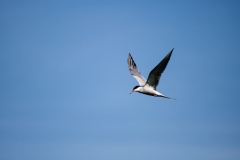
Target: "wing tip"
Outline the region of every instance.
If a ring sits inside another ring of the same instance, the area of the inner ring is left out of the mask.
[[[174,48],[165,56],[168,57],[170,58],[173,52]]]

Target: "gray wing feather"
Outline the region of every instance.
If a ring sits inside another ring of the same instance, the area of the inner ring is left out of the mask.
[[[156,90],[156,88],[159,82],[161,75],[164,71],[170,59],[172,53],[174,49],[174,47],[165,57],[150,73],[148,77],[147,84],[148,84]]]
[[[146,84],[146,79],[142,76],[135,63],[130,53],[129,52],[128,59],[128,67],[131,74],[138,82],[140,86],[142,86]]]

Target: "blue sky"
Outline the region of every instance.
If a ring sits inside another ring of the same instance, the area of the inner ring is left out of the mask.
[[[142,160],[200,160],[204,159],[213,160],[240,160],[240,104],[239,100],[240,90],[239,53],[240,39],[240,1],[231,1],[57,1],[0,1],[0,76],[0,159],[36,160],[49,159],[64,160],[68,159],[75,160],[83,159],[92,160],[100,159],[109,160],[135,159]],[[161,78],[158,89],[162,94],[178,99],[176,101],[148,96],[139,93],[129,94],[132,89],[137,83],[128,71],[127,62],[127,57],[130,52],[144,77],[147,78],[149,73],[173,47],[175,48],[170,61]]]

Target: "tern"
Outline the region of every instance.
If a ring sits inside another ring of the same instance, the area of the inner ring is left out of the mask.
[[[160,93],[156,90],[156,88],[159,82],[161,75],[164,71],[169,61],[171,56],[174,49],[174,47],[158,65],[150,72],[147,80],[143,77],[138,69],[136,64],[133,59],[130,53],[129,52],[128,59],[128,67],[132,76],[138,81],[139,85],[135,86],[130,94],[134,92],[137,92],[148,95],[158,97],[168,98],[169,99],[176,100],[176,99],[168,97]]]

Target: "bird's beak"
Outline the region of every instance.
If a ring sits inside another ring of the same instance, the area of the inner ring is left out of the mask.
[[[131,93],[130,91],[130,94],[134,92],[134,91],[133,89]]]

